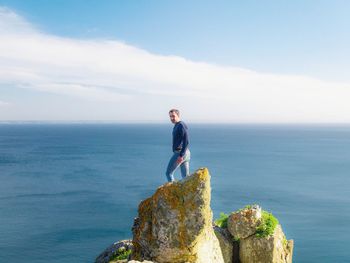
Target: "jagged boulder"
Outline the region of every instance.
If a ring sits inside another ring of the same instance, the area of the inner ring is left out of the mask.
[[[239,252],[241,263],[292,263],[293,245],[293,240],[289,240],[287,241],[280,225],[277,225],[273,234],[269,236],[265,237],[258,237],[254,235],[244,239],[240,239],[240,252]]]
[[[233,256],[234,250],[234,246],[233,248],[234,243],[233,238],[229,232],[226,228],[222,228],[217,226],[214,226],[214,232],[217,237],[218,238],[222,253],[223,257],[225,263],[232,263],[234,255]]]
[[[228,218],[227,224],[228,230],[236,239],[246,238],[256,233],[256,229],[261,222],[262,216],[262,211],[260,206],[254,205],[252,206],[248,206],[244,208],[232,213]]]
[[[246,263],[292,263],[293,246],[294,246],[293,240],[287,240],[277,219],[270,213],[261,209],[261,207],[257,205],[249,205],[244,208],[234,212],[228,216],[224,214],[217,220],[214,222],[218,225],[213,228],[219,239],[221,248],[223,252],[225,263],[237,262]],[[231,250],[230,239],[233,246],[232,261],[230,261]],[[229,232],[232,236],[227,235]],[[239,244],[239,249],[236,245]]]
[[[133,230],[133,238],[134,250],[132,254],[132,259],[139,260],[151,260],[160,263],[224,263],[218,240],[215,235],[212,226],[212,212],[210,206],[211,191],[210,186],[210,176],[206,167],[198,170],[192,175],[180,181],[166,184],[158,188],[153,196],[141,202],[138,209],[139,217],[135,219]]]

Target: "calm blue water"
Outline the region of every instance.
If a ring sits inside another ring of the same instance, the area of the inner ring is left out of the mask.
[[[171,125],[64,124],[1,124],[0,129],[0,262],[52,263],[93,262],[96,256],[114,241],[131,237],[131,226],[136,215],[138,203],[152,194],[157,187],[165,182],[164,170],[171,155]],[[252,203],[257,203],[274,214],[280,221],[288,239],[295,239],[294,262],[350,262],[350,142],[350,127],[292,126],[190,125],[191,151],[192,158],[191,171],[203,166],[208,167],[212,177],[212,207],[216,218],[221,211],[230,212]]]

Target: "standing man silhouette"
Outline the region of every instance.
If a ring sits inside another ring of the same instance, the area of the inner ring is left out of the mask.
[[[180,119],[180,114],[179,110],[175,109],[171,109],[169,112],[169,116],[171,121],[174,125],[172,136],[172,145],[173,155],[170,159],[166,172],[166,176],[169,182],[174,182],[174,173],[180,165],[182,178],[189,176],[189,170],[190,152],[188,148],[189,143],[188,128],[186,124]]]

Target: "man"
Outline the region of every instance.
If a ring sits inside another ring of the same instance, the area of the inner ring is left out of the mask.
[[[173,155],[170,160],[166,171],[166,175],[169,182],[173,182],[174,180],[173,174],[180,165],[182,178],[189,176],[189,170],[190,152],[188,148],[189,142],[188,130],[187,126],[184,122],[180,120],[180,111],[176,109],[172,109],[169,111],[169,115],[171,122],[175,124],[173,129],[172,136],[173,137],[172,141],[172,145]]]

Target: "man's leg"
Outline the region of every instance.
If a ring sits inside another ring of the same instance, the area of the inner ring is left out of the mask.
[[[179,154],[180,153],[174,153],[170,160],[169,161],[168,166],[166,171],[166,175],[168,182],[173,182],[174,180],[174,179],[173,175],[175,171],[178,167],[177,161]]]
[[[186,178],[184,177],[189,176],[189,163],[188,161],[184,161],[181,165],[180,167],[181,169],[181,174],[182,178]]]
[[[191,151],[187,150],[185,156],[184,155],[184,160],[181,164],[180,169],[181,167],[181,172],[182,178],[186,178],[184,177],[189,176],[189,168],[190,156],[190,152]]]

